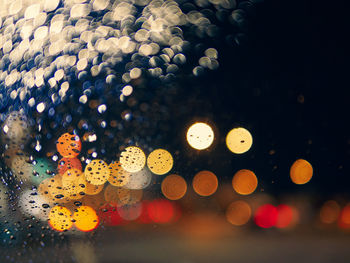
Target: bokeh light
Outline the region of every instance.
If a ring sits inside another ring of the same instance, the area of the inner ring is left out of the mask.
[[[295,218],[296,216],[293,208],[287,205],[283,204],[279,205],[277,207],[278,214],[276,224],[275,226],[278,228],[284,228],[291,227],[294,222],[293,223],[293,219],[295,222]]]
[[[108,179],[108,182],[113,185],[116,186],[121,187],[125,185],[129,182],[130,174],[130,172],[125,171],[122,167],[120,163],[121,162],[117,162],[113,161],[113,162],[109,164],[110,176]]]
[[[120,206],[117,207],[117,210],[121,218],[127,221],[133,221],[139,218],[141,214],[142,210],[142,203],[136,203],[132,204]]]
[[[57,166],[58,173],[63,175],[67,170],[72,169],[74,168],[79,170],[82,171],[82,165],[79,159],[77,158],[63,158],[58,161],[58,168]]]
[[[85,194],[90,195],[95,195],[99,194],[103,189],[104,187],[103,183],[102,185],[94,185],[87,182],[84,183],[85,187],[84,190],[83,190]]]
[[[217,189],[218,185],[218,180],[215,174],[209,171],[201,171],[197,173],[193,179],[192,184],[194,190],[198,195],[205,196],[209,196],[215,193]]]
[[[338,226],[343,229],[350,229],[350,203],[348,203],[342,210],[338,219]]]
[[[104,160],[95,159],[90,162],[85,168],[84,172],[86,180],[90,183],[94,185],[102,185],[107,182],[110,176],[110,171],[106,162],[102,161]]]
[[[126,148],[125,149],[121,154],[120,159],[121,160],[119,160],[123,169],[131,173],[139,172],[140,171],[144,168],[146,161],[146,157],[144,153],[141,148],[135,146],[131,146]]]
[[[303,159],[297,159],[293,164],[290,169],[290,177],[291,179],[294,183],[299,185],[308,183],[311,179],[313,175],[313,168],[311,164],[307,161]]]
[[[80,154],[81,148],[82,147],[81,142],[79,136],[73,134],[65,133],[57,140],[56,146],[57,150],[60,154],[62,156],[68,158],[72,158],[76,157]]]
[[[69,230],[73,225],[73,223],[71,219],[71,212],[66,207],[60,206],[55,206],[50,210],[49,217],[49,223],[51,227],[55,230],[62,232],[63,231]]]
[[[239,200],[241,201],[235,201],[233,202],[227,207],[226,212],[226,217],[227,221],[233,225],[237,226],[241,226],[245,224],[249,221],[250,218],[252,213],[250,205],[247,202]]]
[[[173,174],[166,177],[165,177],[161,184],[161,190],[164,196],[169,199],[172,200],[176,200],[180,199],[186,194],[187,188],[187,184],[183,177],[180,176],[175,174]]]
[[[171,154],[167,151],[163,149],[156,149],[150,153],[147,159],[147,164],[150,171],[155,174],[159,175],[163,175],[167,173],[172,169],[173,165],[173,158]]]
[[[137,172],[131,173],[129,179],[128,183],[125,186],[124,184],[124,188],[131,189],[143,189],[147,188],[150,184],[152,180],[152,175],[150,171],[149,171],[147,167],[144,167],[143,169]]]
[[[254,218],[256,225],[262,228],[270,228],[276,225],[278,218],[278,211],[276,207],[270,204],[267,204],[260,206],[255,213]]]
[[[233,129],[227,134],[226,139],[226,144],[229,150],[234,153],[238,154],[242,154],[246,152],[251,148],[253,141],[253,139],[250,133],[247,129],[240,127],[239,128],[235,128]]]
[[[199,150],[203,150],[207,148],[213,143],[214,139],[214,134],[213,130],[208,124],[200,122],[197,122],[190,126],[188,130],[187,129],[187,133],[186,137],[187,141],[192,148]]]
[[[94,209],[88,206],[81,206],[77,208],[76,209],[73,215],[73,218],[75,226],[81,231],[86,232],[92,231],[92,230],[96,229],[99,223],[99,219]]]
[[[319,216],[320,216],[320,221],[325,224],[331,224],[336,222],[339,216],[341,209],[340,205],[335,201],[334,200],[330,200],[326,202],[325,202],[321,208]]]
[[[256,176],[252,171],[245,169],[244,169],[237,171],[232,180],[232,185],[235,191],[240,194],[243,195],[248,195],[252,193],[256,190],[258,183],[258,181]]]
[[[175,213],[175,210],[173,204],[169,201],[165,199],[157,199],[150,202],[148,203],[147,210],[149,216],[154,223],[159,223],[161,224],[170,223],[174,217]]]

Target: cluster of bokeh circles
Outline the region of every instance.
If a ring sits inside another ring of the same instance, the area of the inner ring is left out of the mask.
[[[152,173],[158,175],[163,175],[169,172],[173,166],[173,159],[171,154],[167,151],[163,149],[157,149],[151,152],[146,159],[146,155],[141,148],[134,146],[126,147],[120,156],[119,161],[113,161],[109,164],[100,159],[89,160],[84,169],[80,159],[78,159],[82,146],[79,136],[73,134],[65,133],[59,137],[56,143],[57,152],[63,157],[58,161],[57,174],[49,177],[40,182],[37,189],[41,205],[46,211],[41,215],[44,220],[48,216],[49,223],[52,228],[58,231],[62,231],[69,230],[73,226],[82,231],[91,231],[97,227],[101,218],[108,221],[109,220],[104,218],[108,215],[107,211],[113,209],[119,216],[125,220],[131,220],[135,219],[135,215],[139,214],[141,209],[140,205],[143,195],[143,190],[149,186],[152,180]],[[154,206],[153,202],[150,207]]]
[[[178,174],[171,174],[174,164],[174,159],[171,153],[164,149],[152,149],[148,155],[138,146],[128,146],[123,148],[119,154],[119,158],[108,163],[104,160],[95,158],[89,159],[81,155],[83,144],[80,137],[76,134],[64,133],[56,140],[56,150],[60,157],[56,154],[45,158],[35,158],[27,153],[20,147],[26,140],[31,125],[26,125],[26,118],[19,112],[11,112],[3,125],[3,141],[8,147],[4,155],[5,161],[12,172],[12,176],[18,184],[22,186],[19,198],[19,205],[23,213],[28,216],[32,216],[43,221],[48,221],[50,226],[57,231],[66,231],[73,228],[86,232],[96,229],[101,221],[109,225],[117,225],[123,222],[135,221],[152,223],[170,223],[179,218],[180,214],[179,206],[172,202],[184,198],[188,190],[187,179]],[[282,204],[276,207],[270,204],[265,204],[256,208],[254,218],[256,224],[261,227],[266,228],[275,226],[281,228],[288,226],[297,219],[297,211],[289,206]],[[200,122],[194,122],[187,130],[186,137],[188,145],[196,151],[207,151],[212,146],[216,136],[213,129],[208,123]],[[248,130],[242,127],[236,127],[227,133],[225,142],[228,150],[238,156],[248,152],[253,144],[253,137]],[[244,197],[253,194],[258,187],[258,178],[252,170],[242,168],[234,173],[232,180],[232,190],[239,196]],[[192,190],[198,195],[204,197],[212,196],[217,192],[219,185],[219,180],[215,173],[208,170],[203,170],[196,173],[192,179]],[[246,224],[252,215],[251,205],[245,201],[239,199],[227,205],[226,214],[227,221],[234,225],[238,226]],[[313,168],[310,163],[302,159],[297,159],[290,168],[290,179],[296,184],[305,184],[313,177]],[[156,182],[160,180],[160,190],[165,198],[148,199],[142,200],[145,194]],[[21,126],[15,131],[11,132],[17,125]],[[56,161],[56,166],[51,161]]]
[[[242,12],[233,12],[238,7],[235,0],[219,0],[188,2],[184,1],[181,5],[176,1],[150,0],[125,1],[95,0],[20,0],[14,1],[2,0],[0,3],[2,7],[0,14],[0,108],[12,105],[26,109],[33,109],[40,113],[47,112],[48,115],[54,115],[56,106],[69,100],[73,96],[82,104],[86,104],[93,93],[98,92],[102,97],[107,89],[122,101],[133,92],[132,82],[145,73],[165,81],[172,80],[186,60],[186,53],[195,44],[185,39],[183,30],[193,31],[190,41],[195,36],[199,38],[213,38],[217,36],[219,29],[212,20],[220,20],[238,25],[243,24],[244,16]],[[206,48],[198,59],[198,64],[193,66],[193,74],[198,75],[206,69],[215,69],[219,66],[217,49]]]

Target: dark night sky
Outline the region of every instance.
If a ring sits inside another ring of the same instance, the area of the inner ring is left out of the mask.
[[[290,192],[304,192],[314,194],[322,193],[325,197],[337,193],[347,194],[350,187],[349,158],[349,146],[350,141],[347,115],[349,98],[348,87],[345,81],[347,72],[346,68],[347,62],[345,56],[346,16],[340,13],[346,9],[339,4],[326,5],[315,1],[266,1],[257,7],[256,14],[248,18],[250,25],[247,30],[248,40],[240,47],[231,47],[225,43],[219,44],[220,62],[220,69],[205,76],[203,81],[193,87],[188,99],[177,103],[179,108],[184,103],[188,110],[184,120],[188,122],[195,116],[210,120],[215,124],[221,136],[212,153],[191,156],[192,164],[199,169],[209,167],[217,171],[218,175],[228,179],[233,176],[226,171],[236,171],[243,168],[252,168],[261,179],[261,189],[276,194]],[[224,136],[234,125],[241,125],[251,130],[254,140],[254,147],[245,156],[232,156],[225,147]],[[310,183],[301,188],[292,184],[288,175],[290,166],[297,158],[305,158],[314,165],[314,177]],[[297,98],[302,95],[305,101],[301,104]],[[229,32],[230,25],[224,28]],[[273,149],[275,154],[268,154]]]

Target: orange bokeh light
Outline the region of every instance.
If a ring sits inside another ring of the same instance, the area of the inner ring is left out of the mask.
[[[226,211],[226,217],[227,221],[233,225],[238,226],[240,226],[246,224],[249,220],[251,216],[251,208],[247,202],[243,201],[233,201],[228,207]]]
[[[60,232],[69,230],[72,227],[73,223],[71,219],[71,214],[70,210],[65,207],[61,206],[54,206],[50,211],[49,215],[49,219],[48,221],[50,226],[55,230]]]
[[[99,218],[96,213],[94,209],[88,206],[81,206],[76,209],[76,210],[73,215],[74,223],[77,228],[81,231],[86,232],[92,231],[92,230],[96,229],[99,223]]]
[[[349,229],[350,227],[350,203],[348,203],[342,210],[339,217],[338,222],[338,226],[341,228],[345,229]]]
[[[320,219],[322,223],[327,224],[331,224],[336,222],[339,216],[341,209],[339,205],[336,201],[332,200],[329,201],[328,201],[321,207],[320,214]]]
[[[310,181],[313,175],[313,168],[311,164],[307,161],[302,159],[297,159],[293,164],[290,169],[290,177],[292,181],[296,184],[305,184]]]
[[[239,194],[244,195],[248,195],[252,193],[256,190],[258,183],[258,181],[256,176],[252,171],[245,169],[244,169],[237,171],[232,180],[232,185],[235,191]]]
[[[76,169],[82,171],[82,165],[79,159],[77,158],[61,158],[63,159],[59,160],[57,170],[58,168],[58,173],[62,175],[68,170],[72,169]]]
[[[192,183],[194,191],[199,195],[204,196],[209,196],[215,193],[217,189],[218,185],[218,180],[215,174],[209,171],[199,171],[201,172],[197,173],[193,179]]]
[[[161,188],[162,192],[165,197],[171,200],[177,200],[182,198],[185,194],[187,190],[187,183],[181,176],[173,174],[168,176],[162,181]]]
[[[64,134],[60,136],[56,143],[56,147],[61,156],[68,158],[72,158],[77,157],[80,153],[82,145],[79,136],[72,134],[68,133],[64,133]]]

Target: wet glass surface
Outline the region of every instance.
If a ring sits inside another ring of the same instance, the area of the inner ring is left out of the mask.
[[[305,31],[305,25],[314,25],[323,12],[315,14],[306,2],[300,6],[263,1],[209,0],[184,1],[142,0],[125,1],[93,0],[0,0],[0,107],[1,137],[0,180],[0,262],[75,262],[79,263],[120,262],[293,262],[346,262],[350,260],[348,251],[350,222],[349,171],[349,129],[344,117],[348,96],[341,78],[332,77],[340,73],[334,64],[333,70],[323,67],[333,60],[333,55],[323,51],[324,45],[308,46],[322,36],[317,28],[311,33]]]

